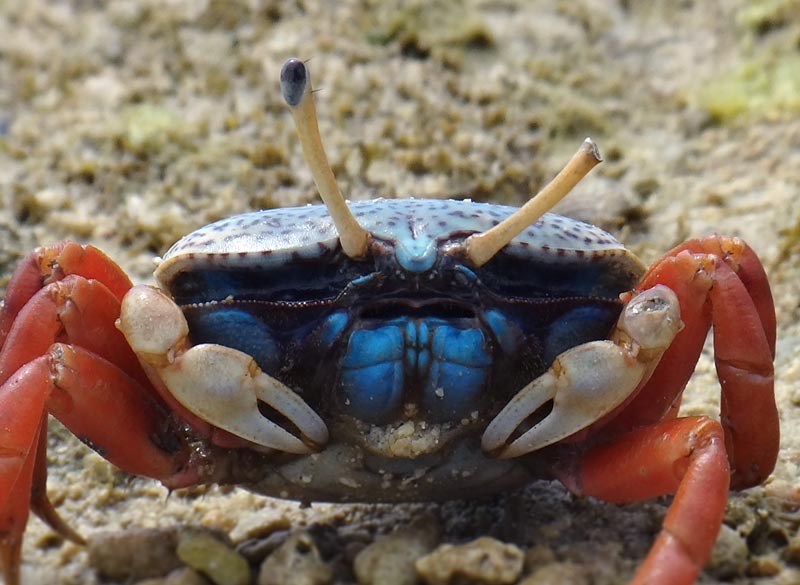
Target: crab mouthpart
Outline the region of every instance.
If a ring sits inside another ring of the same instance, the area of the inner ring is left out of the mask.
[[[493,358],[491,337],[471,308],[459,304],[419,299],[415,301],[378,303],[364,308],[357,319],[357,326],[347,331],[342,337],[343,352],[339,360],[337,379],[333,387],[333,408],[338,412],[373,425],[384,425],[406,420],[424,421],[428,424],[458,422],[477,410],[484,410],[490,397],[488,391]]]

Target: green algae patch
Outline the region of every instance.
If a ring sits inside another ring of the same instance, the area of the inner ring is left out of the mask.
[[[792,54],[781,54],[765,57],[756,57],[745,62],[734,70],[708,81],[698,92],[697,104],[721,124],[742,116],[771,119],[800,112],[800,52]]]
[[[749,3],[735,14],[740,38],[742,58],[736,67],[723,72],[707,81],[696,93],[696,103],[710,114],[712,118],[721,123],[744,117],[750,120],[769,119],[779,119],[800,112],[800,0],[765,0]]]
[[[183,126],[182,119],[170,110],[153,104],[143,103],[124,108],[121,117],[121,125],[120,140],[123,147],[138,154],[143,154],[160,149],[180,132]]]
[[[747,28],[756,34],[761,35],[786,25],[800,18],[800,0],[765,0],[751,3],[740,11],[737,16],[737,23]]]
[[[368,38],[374,44],[386,45],[397,41],[404,56],[422,59],[431,57],[456,69],[461,65],[461,53],[466,50],[480,50],[493,48],[495,40],[490,29],[479,13],[457,0],[443,0],[435,2],[413,2],[384,9]]]

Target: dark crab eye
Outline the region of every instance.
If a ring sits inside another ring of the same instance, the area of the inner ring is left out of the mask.
[[[290,106],[297,106],[300,102],[308,84],[308,73],[305,64],[297,58],[291,58],[286,61],[282,68],[280,77],[282,93],[285,100]]]

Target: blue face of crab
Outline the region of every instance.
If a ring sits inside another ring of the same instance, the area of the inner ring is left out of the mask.
[[[268,373],[293,388],[328,421],[347,416],[376,425],[407,419],[444,423],[487,419],[497,412],[516,391],[546,369],[556,355],[573,346],[606,336],[620,312],[619,293],[631,288],[642,274],[642,265],[612,237],[598,228],[548,213],[480,268],[471,267],[461,254],[463,238],[491,227],[512,213],[515,208],[470,202],[408,199],[351,203],[352,212],[373,237],[369,255],[356,261],[342,254],[335,229],[323,205],[249,213],[213,223],[180,240],[167,254],[155,276],[183,308],[189,322],[193,343],[216,343],[246,351]]]

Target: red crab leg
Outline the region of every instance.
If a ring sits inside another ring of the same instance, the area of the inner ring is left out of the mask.
[[[86,440],[96,449],[101,451],[105,459],[133,474],[162,479],[170,477],[175,472],[176,458],[167,452],[167,448],[154,443],[161,434],[159,426],[164,417],[161,407],[129,376],[117,366],[82,348],[64,344],[55,344],[48,353],[50,372],[47,380],[49,395],[47,403],[48,411],[66,426],[73,434]]]
[[[765,271],[761,262],[753,250],[742,240],[738,238],[715,235],[711,235],[701,239],[690,239],[677,247],[664,256],[675,256],[684,251],[694,254],[709,254],[726,262],[734,271],[742,282],[758,314],[772,354],[774,359],[776,340],[776,315],[771,291]]]
[[[81,246],[73,242],[63,242],[52,246],[38,249],[27,256],[12,278],[4,304],[0,311],[0,384],[12,373],[25,362],[43,354],[53,341],[65,341],[86,348],[116,364],[139,381],[144,389],[161,396],[170,408],[201,433],[212,434],[211,425],[193,415],[177,402],[162,384],[153,387],[132,350],[114,324],[120,313],[120,300],[131,286],[129,279],[114,262],[93,246]],[[42,288],[42,282],[51,281]],[[21,322],[24,327],[14,325]],[[86,275],[96,277],[90,280]]]
[[[4,569],[8,584],[15,583],[11,577],[18,572],[20,542],[31,503],[36,511],[43,512],[47,522],[49,513],[55,513],[44,492],[41,476],[37,476],[38,458],[43,455],[37,448],[43,428],[43,413],[50,412],[75,434],[102,451],[105,458],[132,473],[162,479],[170,478],[176,471],[182,457],[180,453],[172,454],[152,441],[159,435],[159,423],[163,417],[161,410],[139,384],[116,366],[82,348],[55,343],[48,353],[26,364],[0,387],[0,454],[0,503],[0,558],[5,558]],[[53,526],[57,531],[63,523],[59,517]]]
[[[713,323],[715,361],[722,391],[721,416],[732,473],[732,486],[738,489],[760,484],[774,468],[779,446],[779,424],[773,389],[773,362],[775,342],[775,311],[764,271],[752,250],[738,238],[712,236],[687,242],[658,261],[645,276],[638,289],[647,289],[658,283],[668,285],[679,296],[684,330],[680,332],[641,392],[605,430],[612,435],[675,415],[683,389],[687,384],[703,346],[708,329]]]
[[[44,418],[44,400],[39,396],[29,397],[25,394],[21,403],[13,408],[0,407],[0,558],[6,585],[18,585],[23,535],[28,516],[31,484],[34,471],[36,455],[35,450],[39,442],[38,437],[42,431]],[[10,380],[0,388],[0,396],[15,395],[20,389],[19,379],[35,373],[40,363],[30,363],[20,370],[19,375]],[[17,433],[20,423],[27,427],[23,433]]]
[[[119,300],[132,285],[120,268],[95,248],[65,242],[52,246],[38,249],[27,256],[12,278],[0,314],[0,414],[9,413],[11,420],[0,423],[0,553],[7,585],[17,583],[19,576],[19,552],[29,507],[66,538],[80,541],[80,537],[61,520],[46,495],[46,415],[48,408],[75,432],[106,451],[106,457],[134,472],[160,478],[171,477],[180,457],[170,455],[153,444],[157,423],[163,416],[152,397],[154,393],[134,354],[114,325],[119,313]],[[64,340],[87,349],[75,349],[79,357],[60,360],[45,354],[53,341]],[[122,405],[127,409],[114,415],[113,409],[101,403],[94,391],[113,390],[108,396],[112,407]],[[123,429],[102,427],[102,420],[123,422]],[[59,367],[62,375],[60,383],[56,371]],[[89,281],[83,275],[99,278]]]
[[[78,544],[86,544],[85,540],[62,519],[49,499],[47,493],[47,415],[43,415],[38,434],[38,442],[36,449],[30,497],[30,509],[43,521],[62,537]]]
[[[6,507],[0,511],[0,561],[5,585],[20,585],[20,570],[23,540],[23,535],[28,516],[28,504],[29,494],[24,490],[30,482],[34,465],[34,457],[28,457],[19,472],[17,483],[21,486],[9,492],[8,501]]]
[[[65,241],[49,246],[37,248],[27,255],[15,271],[9,283],[0,313],[0,347],[4,347],[6,338],[18,313],[38,290],[50,282],[61,279],[68,274],[79,274],[88,279],[96,279],[103,283],[119,301],[132,284],[120,267],[98,249],[90,245],[82,246],[72,241]]]
[[[18,313],[15,321],[7,335],[6,343],[0,353],[0,384],[25,363],[45,353],[53,342],[63,340],[84,347],[117,364],[144,384],[146,379],[135,356],[122,335],[113,324],[119,314],[119,301],[102,283],[75,275],[70,275],[38,290]]]
[[[119,301],[102,283],[75,275],[70,275],[37,291],[19,312],[7,336],[7,342],[0,354],[0,385],[25,364],[47,353],[52,344],[63,339],[115,364],[117,368],[130,374],[145,388],[149,388],[149,384],[135,356],[114,323],[119,314]],[[142,395],[153,394],[141,388]]]
[[[647,499],[674,492],[675,497],[665,517],[660,534],[632,581],[633,585],[691,585],[709,557],[722,522],[729,486],[730,472],[720,423],[704,417],[690,417],[664,421],[619,437],[613,441],[590,450],[581,461],[576,486],[570,486],[579,493],[594,496],[607,501],[623,503]]]

